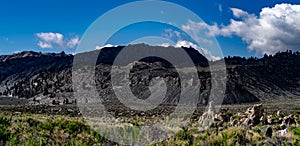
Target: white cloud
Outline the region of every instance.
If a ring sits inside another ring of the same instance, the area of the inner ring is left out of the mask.
[[[182,34],[178,31],[170,29],[165,29],[163,34],[161,35],[164,37],[170,40],[178,40],[182,39]]]
[[[40,48],[56,48],[60,49],[73,48],[79,43],[79,39],[78,36],[69,39],[65,39],[63,35],[59,33],[47,32],[40,32],[42,33],[37,33],[36,35],[39,40],[37,44]]]
[[[197,23],[190,20],[189,20],[187,25],[182,25],[181,28],[183,30],[189,34],[195,41],[209,44],[210,44],[214,43],[210,40],[200,36],[199,33],[201,29],[209,27],[211,27],[206,24],[206,23],[203,22]],[[214,25],[211,29],[214,29]]]
[[[64,36],[62,34],[58,33],[53,33],[51,32],[47,33],[41,32],[43,33],[37,33],[36,35],[40,40],[38,44],[42,45],[40,46],[41,48],[45,47],[43,48],[47,47],[45,48],[49,47],[53,47],[52,43],[53,44],[56,44],[60,46],[63,46],[63,42]]]
[[[157,45],[163,47],[167,47],[172,46],[168,43],[163,43],[161,44]]]
[[[95,50],[96,49],[97,50],[101,50],[102,48],[111,47],[117,47],[117,45],[107,44],[103,46],[96,46]]]
[[[252,16],[247,13],[247,12],[237,8],[230,8],[230,9],[235,17],[238,18],[246,18],[250,16]]]
[[[189,41],[186,41],[187,36],[185,36],[185,34],[175,30],[170,29],[166,29],[164,34],[161,35],[166,38],[175,42],[178,42],[173,46],[179,48],[182,47],[191,47],[197,50],[209,60],[213,60],[212,61],[221,59],[221,57],[215,56],[208,50],[197,45]],[[186,28],[181,28],[190,35],[193,35],[193,38],[197,40],[196,41],[204,42],[210,44],[212,43],[212,41],[198,36],[198,31],[194,29],[196,29],[198,28],[190,25],[188,26],[182,26]],[[164,42],[166,43],[158,44],[158,46],[167,47],[172,46],[174,45],[172,44],[168,43]],[[191,21],[190,21],[188,22],[195,23]],[[199,28],[198,30],[200,30]]]
[[[49,43],[44,42],[40,41],[39,41],[37,45],[41,48],[45,49],[46,48],[53,48],[53,46]]]
[[[211,52],[204,48],[199,47],[199,46],[188,41],[187,41],[182,40],[178,41],[174,47],[180,48],[181,47],[187,47],[187,48],[191,47],[197,50],[209,60],[215,61],[216,60],[220,60],[221,58],[222,57],[215,56],[211,54]]]
[[[78,43],[79,45],[79,38],[77,35],[74,39],[73,37],[68,43],[67,41],[67,46],[70,48],[74,48]]]
[[[300,40],[299,42],[300,34],[300,5],[284,4],[277,4],[271,8],[267,7],[263,8],[260,13],[258,17],[253,14],[250,14],[242,10],[235,8],[230,8],[233,13],[234,17],[240,19],[238,20],[231,19],[230,24],[226,26],[217,24],[209,25],[203,22],[197,23],[190,20],[187,25],[181,27],[191,31],[198,31],[203,29],[207,29],[209,30],[207,34],[210,36],[230,36],[235,35],[241,37],[248,45],[248,49],[256,52],[256,54],[273,54],[279,51],[284,51],[288,49],[293,50],[300,50]]]

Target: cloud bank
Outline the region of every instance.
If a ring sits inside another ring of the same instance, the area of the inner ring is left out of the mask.
[[[197,50],[209,60],[214,61],[222,59],[220,58],[222,57],[215,56],[211,54],[211,52],[204,48],[199,47],[199,46],[188,41],[183,40],[179,40],[181,41],[178,41],[174,47],[187,47],[187,48],[191,47]]]
[[[44,49],[49,48],[66,49],[71,49],[77,46],[79,42],[79,40],[78,36],[72,37],[74,38],[66,39],[63,35],[59,33],[47,32],[40,32],[42,33],[37,33],[36,36],[38,38],[38,42],[37,44],[39,47]]]
[[[229,25],[220,25],[216,24],[209,25],[203,22],[198,23],[196,22],[190,21],[185,25],[182,26],[182,29],[186,31],[191,31],[198,32],[201,30],[206,29],[208,30],[207,35],[212,36],[222,36],[229,37],[233,35],[239,36],[244,41],[248,44],[248,49],[257,53],[255,54],[273,54],[279,51],[292,50],[300,50],[300,5],[284,4],[277,4],[272,8],[266,7],[262,9],[258,16],[249,13],[240,9],[236,8],[231,8],[231,10],[235,19],[231,19]]]

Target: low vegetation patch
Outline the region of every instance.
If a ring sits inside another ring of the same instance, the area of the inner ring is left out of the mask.
[[[196,146],[201,145],[219,145],[223,146],[232,145],[300,145],[300,135],[299,114],[286,114],[279,112],[269,115],[263,113],[262,105],[255,105],[247,109],[245,113],[233,113],[226,111],[217,114],[211,113],[204,114],[201,116],[210,116],[214,122],[209,125],[207,129],[200,128],[201,123],[203,118],[199,118],[199,121],[195,120],[185,127],[178,127],[178,132],[173,136],[163,141],[151,145],[161,146],[178,145],[188,146],[192,145]],[[5,145],[12,146],[17,145],[32,146],[55,145],[74,145],[78,146],[85,145],[119,145],[116,143],[108,140],[95,131],[80,117],[74,117],[53,115],[25,114],[8,114],[2,113],[0,116],[0,146]],[[118,136],[132,138],[136,140],[141,140],[140,131],[140,126],[149,125],[146,123],[154,123],[158,120],[154,118],[140,117],[135,116],[131,117],[118,117],[118,120],[129,123],[127,126],[117,129],[121,135]],[[260,114],[262,118],[255,118]],[[210,112],[215,111],[211,107]],[[133,132],[133,135],[128,131]]]

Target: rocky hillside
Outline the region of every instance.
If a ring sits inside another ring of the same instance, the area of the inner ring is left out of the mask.
[[[0,95],[5,96],[29,99],[29,103],[62,104],[67,104],[76,102],[73,96],[72,79],[72,63],[74,56],[65,54],[64,52],[58,54],[52,53],[42,53],[28,51],[15,54],[0,56]],[[300,53],[288,51],[279,53],[273,56],[266,55],[261,59],[256,58],[226,57],[225,60],[227,67],[227,86],[225,96],[223,103],[228,104],[236,103],[255,102],[271,98],[294,98],[300,96]],[[168,88],[166,97],[163,102],[172,104],[177,102],[180,94],[180,80],[176,71],[170,63],[162,59],[155,57],[148,57],[135,63],[130,72],[131,89],[134,94],[140,98],[147,98],[150,94],[148,87],[152,78],[161,77],[165,79]],[[101,97],[107,98],[103,100],[111,100],[115,99],[110,81],[111,77],[110,71],[111,65],[116,57],[123,47],[112,47],[86,53],[78,54],[79,58],[84,59],[84,61],[91,61],[84,55],[95,54],[99,54],[96,67],[96,83],[98,91]],[[201,84],[199,103],[207,105],[211,87],[211,76],[208,66],[208,60],[193,48],[183,48],[191,57],[198,69],[198,74]],[[158,47],[152,47],[144,45],[136,45],[136,49],[162,49]],[[184,63],[179,57],[177,61]],[[165,49],[179,49],[170,47]],[[218,63],[218,61],[211,63]]]
[[[228,90],[232,87],[238,88],[242,88],[254,95],[259,99],[278,98],[288,98],[299,97],[300,93],[300,52],[295,52],[288,51],[284,52],[280,52],[272,56],[265,55],[264,57],[259,59],[251,57],[247,59],[239,57],[229,57],[224,59],[227,65],[229,79],[229,83],[233,86],[227,86]]]

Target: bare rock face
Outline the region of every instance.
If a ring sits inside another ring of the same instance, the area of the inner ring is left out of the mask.
[[[268,115],[267,118],[267,124],[273,124],[274,122],[273,117],[272,119],[272,115]]]
[[[260,123],[265,124],[267,123],[267,120],[266,116],[262,115],[264,116],[261,116],[260,121]]]
[[[220,110],[216,117],[215,118],[216,121],[224,122],[228,122],[233,120],[232,119],[233,114],[229,112],[228,113],[228,109],[220,109]]]
[[[215,121],[216,120],[223,122],[227,122],[228,120],[228,116],[227,118],[226,113],[222,112],[218,113],[220,114],[217,114]]]
[[[282,123],[285,124],[289,125],[292,124],[296,124],[296,119],[295,121],[294,115],[290,114],[291,115],[286,116],[282,119]]]
[[[253,125],[255,125],[259,124],[260,120],[260,119],[263,115],[263,111],[264,113],[262,106],[262,104],[257,104],[255,105],[251,108],[247,109],[246,113],[248,116],[248,117],[251,121]]]
[[[255,125],[259,124],[263,115],[264,110],[263,112],[262,104],[256,104],[246,110],[246,111],[242,116],[243,118],[239,121],[244,125]]]
[[[245,118],[242,123],[244,125],[251,125],[251,122],[249,118]]]
[[[215,116],[215,106],[213,102],[211,102],[213,101],[209,102],[209,106],[207,112],[203,113],[204,114],[200,117],[199,121],[201,121],[205,119],[209,119],[213,120]]]
[[[209,103],[208,109],[205,113],[204,111],[203,115],[199,118],[198,123],[203,127],[209,126],[214,122],[216,115],[217,117],[216,113],[215,106],[213,101],[212,101],[210,102]]]
[[[214,117],[216,112],[214,102],[212,101],[210,102],[209,103],[209,107],[207,113],[210,117],[211,116],[212,119]]]
[[[230,124],[230,126],[235,126],[239,124],[238,120],[234,119],[229,120],[231,121]]]

